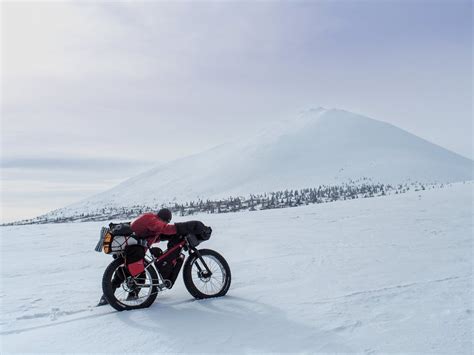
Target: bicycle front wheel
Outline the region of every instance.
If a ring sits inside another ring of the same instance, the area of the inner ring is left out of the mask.
[[[208,249],[199,250],[202,260],[194,253],[189,256],[184,266],[183,273],[183,277],[185,285],[189,293],[195,298],[200,299],[224,296],[229,290],[231,282],[231,272],[229,266],[224,257],[215,251]],[[210,271],[210,274],[207,270],[204,264],[205,263]]]

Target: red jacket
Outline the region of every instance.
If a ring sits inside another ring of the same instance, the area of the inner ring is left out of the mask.
[[[148,244],[150,245],[155,242],[159,241],[159,234],[172,235],[177,233],[175,225],[167,223],[158,218],[156,214],[152,213],[146,213],[141,215],[131,222],[131,228],[133,232],[137,235],[141,237],[148,237]]]

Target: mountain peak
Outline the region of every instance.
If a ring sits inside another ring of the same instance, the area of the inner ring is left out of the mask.
[[[414,181],[429,183],[472,180],[473,162],[389,124],[344,110],[318,107],[303,111],[294,119],[279,123],[263,134],[171,162],[130,179],[110,190],[69,207],[69,211],[110,206],[126,206],[189,201],[198,198],[217,198],[310,187],[326,184],[339,184],[360,179],[370,179],[374,182],[393,184]]]
[[[332,108],[328,109],[323,107],[317,107],[300,111],[299,119],[290,121],[287,122],[293,122],[298,121],[304,125],[312,123],[316,121],[321,123],[322,122],[328,122],[335,123],[343,125],[343,124],[356,123],[352,121],[367,122],[381,122],[374,119],[342,109],[336,108]]]
[[[307,109],[305,109],[300,111],[300,115],[310,115],[317,114],[321,113],[325,111],[327,111],[329,110],[321,106],[317,106],[319,107],[311,107]]]

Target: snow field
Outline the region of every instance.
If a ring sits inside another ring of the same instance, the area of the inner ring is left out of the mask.
[[[154,305],[148,309],[119,313],[109,307],[93,308],[101,295],[100,282],[103,271],[112,258],[93,251],[102,222],[6,227],[1,228],[1,353],[36,353],[41,352],[90,353],[147,352],[254,353],[281,352],[298,353],[337,352],[379,353],[396,352],[468,354],[472,352],[472,219],[472,183],[461,183],[440,189],[376,198],[347,201],[279,210],[191,216],[213,226],[213,237],[200,247],[214,249],[225,256],[232,270],[232,285],[227,297],[195,302],[185,289],[180,275],[174,288],[159,295]]]

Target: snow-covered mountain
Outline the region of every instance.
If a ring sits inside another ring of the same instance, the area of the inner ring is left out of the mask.
[[[167,163],[130,179],[107,191],[73,205],[63,211],[88,211],[108,206],[154,205],[176,201],[182,202],[200,198],[215,198],[264,192],[317,186],[321,184],[334,184],[369,177],[373,182],[398,183],[409,181],[433,182],[452,182],[472,179],[473,161],[424,140],[392,125],[342,110],[317,108],[302,113],[295,119],[278,123],[270,129],[260,134],[250,132],[245,140],[219,146],[211,150]]]

